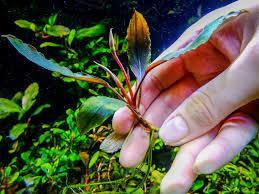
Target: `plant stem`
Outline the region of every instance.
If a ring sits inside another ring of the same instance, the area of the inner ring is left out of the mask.
[[[152,164],[152,153],[154,138],[154,128],[150,128],[150,140],[149,147],[147,153],[147,164],[148,166],[147,171],[142,181],[141,182],[133,192],[137,191],[138,189],[142,187],[147,180],[150,173],[151,168]]]
[[[117,55],[116,51],[112,51],[112,54],[115,60],[119,66],[121,70],[122,71],[126,81],[126,83],[128,87],[131,99],[132,100],[134,96],[133,93],[130,82],[130,79],[126,71],[125,70],[125,69],[122,64]]]
[[[123,86],[115,74],[106,67],[103,65],[95,61],[93,62],[96,64],[104,70],[109,74],[110,74],[111,78],[113,79],[117,86],[121,91],[123,95],[126,99],[128,103],[132,105],[132,100],[128,95],[126,91],[123,87]]]

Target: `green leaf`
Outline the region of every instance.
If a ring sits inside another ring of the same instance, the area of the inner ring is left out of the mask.
[[[44,32],[51,36],[58,37],[63,37],[68,35],[70,31],[70,29],[62,25],[55,25],[49,26],[51,25],[45,25],[44,30]]]
[[[49,47],[56,47],[63,48],[64,46],[60,44],[58,44],[51,42],[44,42],[40,44],[40,48]]]
[[[151,52],[151,45],[149,28],[147,23],[145,19],[142,14],[136,11],[135,11],[130,21],[127,31],[127,37],[126,37],[128,45],[127,51],[128,53],[129,64],[132,71],[136,77],[139,82],[143,77],[145,73],[145,71],[150,62]]]
[[[238,16],[243,11],[238,11],[234,12],[231,12],[228,14],[224,16],[222,16],[213,21],[205,26],[200,34],[191,42],[183,48],[180,49],[175,51],[176,50],[171,51],[165,55],[160,57],[153,63],[148,67],[148,71],[149,71],[153,68],[161,64],[162,64],[162,62],[170,60],[184,54],[189,51],[193,50],[197,48],[208,41],[215,30],[216,30],[229,19],[232,17]]]
[[[134,191],[134,194],[144,194],[144,192],[142,188],[138,188],[136,191],[136,188],[134,188],[128,187],[127,189],[126,187],[126,192],[129,193],[133,193]]]
[[[36,100],[35,99],[38,94],[39,90],[39,87],[37,83],[35,82],[31,84],[27,87],[27,88],[24,93],[24,95],[22,99],[22,109],[23,107],[24,111],[28,111],[32,106],[34,104]]]
[[[19,172],[15,172],[11,177],[12,178],[8,179],[8,184],[11,184],[15,182],[19,176]]]
[[[43,110],[51,107],[51,105],[49,104],[45,104],[41,105],[38,107],[37,108],[32,114],[31,116],[35,116],[40,114]]]
[[[10,131],[9,132],[9,137],[13,140],[17,139],[24,131],[27,127],[27,124],[25,123],[20,123],[15,125],[14,125]]]
[[[6,168],[5,166],[4,175],[6,178],[10,176],[8,175],[10,175],[12,170],[10,166],[7,166]]]
[[[10,100],[4,98],[0,98],[0,119],[2,119],[6,117],[11,113],[22,113],[22,108],[14,102]]]
[[[100,151],[96,151],[98,152],[95,152],[93,156],[91,157],[88,167],[90,168],[94,167],[93,166],[97,161],[100,155]]]
[[[226,15],[227,16],[222,16],[205,26],[202,32],[190,43],[185,47],[179,50],[168,54],[161,59],[164,60],[169,60],[173,58],[177,57],[182,54],[195,49],[209,40],[209,39],[215,30],[216,30],[228,19],[232,17],[236,16],[240,14],[240,11],[236,12],[232,12]]]
[[[71,152],[68,157],[70,158],[68,159],[72,162],[79,161],[80,159],[79,155],[73,152]]]
[[[99,54],[110,53],[110,49],[102,47],[97,48],[99,47],[95,48],[92,53],[93,56],[95,56]]]
[[[0,143],[2,141],[3,137],[4,136],[0,135]]]
[[[12,146],[8,151],[8,153],[12,154],[13,153],[17,151],[19,145],[19,141],[17,139],[12,145]]]
[[[105,33],[105,28],[104,24],[97,24],[97,25],[90,27],[79,29],[76,34],[76,38],[80,40],[84,39],[85,38],[90,38],[99,36]]]
[[[26,161],[27,165],[30,161],[30,157],[29,159],[31,153],[32,152],[29,151],[21,153],[21,157],[23,161],[24,160],[25,163]]]
[[[193,183],[192,187],[192,191],[196,191],[200,189],[204,186],[204,181],[202,180],[197,180]]]
[[[18,104],[22,99],[23,95],[23,93],[22,92],[18,92],[12,97],[12,101],[13,101]]]
[[[26,20],[17,20],[16,19],[15,24],[20,27],[25,29],[29,29],[35,32],[36,30],[36,25],[33,23]]]
[[[3,35],[1,36],[7,38],[10,42],[16,49],[17,51],[29,60],[34,63],[48,70],[62,74],[62,75],[74,78],[78,80],[86,81],[92,83],[101,84],[109,88],[109,84],[103,80],[99,78],[89,75],[83,75],[80,73],[73,73],[69,68],[61,66],[51,60],[46,59],[44,55],[36,50],[36,48],[28,44],[22,42],[22,40],[16,38],[15,36],[11,35]]]
[[[72,29],[69,34],[67,41],[69,46],[71,46],[72,43],[74,39],[76,34],[76,30],[74,29]]]
[[[55,15],[50,16],[48,20],[49,25],[53,25],[57,22],[56,21],[58,14],[53,14]]]
[[[95,97],[91,97],[89,98],[82,104],[76,117],[77,125],[79,129],[82,133],[85,133],[94,128],[99,126],[107,119],[114,114],[115,111],[124,106],[126,106],[124,102],[117,99],[115,99],[103,96],[99,96]]]
[[[151,175],[152,179],[154,182],[159,184],[159,182],[160,184],[164,176],[164,174],[156,170],[155,170],[151,172]]]
[[[53,170],[53,168],[51,164],[49,163],[45,163],[40,166],[42,170],[43,171],[47,174],[51,174]]]

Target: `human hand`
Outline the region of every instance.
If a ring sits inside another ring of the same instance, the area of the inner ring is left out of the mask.
[[[140,106],[140,110],[145,119],[157,127],[161,127],[159,135],[167,145],[182,145],[169,171],[161,183],[161,193],[183,193],[187,192],[198,174],[204,174],[213,172],[228,162],[255,136],[258,126],[255,120],[259,120],[259,59],[259,3],[252,0],[240,0],[223,8],[210,13],[188,29],[176,42],[157,59],[164,55],[170,50],[178,50],[182,42],[188,43],[193,32],[197,31],[211,21],[231,11],[244,9],[247,11],[232,19],[217,30],[212,36],[209,41],[196,49],[157,67],[149,73],[142,85],[142,98]],[[137,165],[143,160],[149,145],[149,136],[138,124],[124,144],[121,151],[120,160],[121,164],[126,167],[133,167]],[[135,118],[127,108],[122,108],[115,113],[113,120],[113,126],[116,133],[127,134]]]

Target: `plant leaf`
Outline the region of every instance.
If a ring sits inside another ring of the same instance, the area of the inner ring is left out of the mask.
[[[90,160],[88,167],[90,168],[95,164],[98,159],[100,155],[100,151],[98,151],[94,153]]]
[[[124,102],[117,99],[107,97],[103,96],[98,96],[96,97],[91,97],[89,98],[82,104],[76,117],[77,125],[81,133],[86,133],[90,130],[99,126],[107,119],[114,114],[115,111],[124,106],[126,106]]]
[[[69,34],[67,41],[69,46],[71,46],[72,43],[74,39],[76,34],[76,30],[74,29],[72,29]]]
[[[14,102],[10,100],[4,98],[0,98],[0,119],[4,119],[6,117],[11,113],[16,113],[14,112],[21,113],[22,113],[22,108]]]
[[[32,22],[30,22],[26,20],[17,20],[16,19],[15,24],[21,28],[28,29],[29,29],[35,32],[36,30],[36,25]]]
[[[15,125],[14,125],[10,131],[9,132],[9,137],[13,140],[17,139],[24,131],[27,127],[27,124],[25,123],[20,123]]]
[[[15,172],[8,180],[8,183],[9,185],[15,182],[19,176],[20,175],[19,172]]]
[[[121,135],[117,134],[114,132],[111,133],[111,134],[107,136],[101,144],[100,147],[101,150],[107,153],[112,153],[116,152],[121,149],[122,146],[126,138],[126,136]]]
[[[53,25],[57,22],[56,21],[58,14],[53,14],[55,15],[51,15],[48,19],[48,21],[49,25]]]
[[[22,99],[23,95],[23,93],[21,92],[17,92],[12,98],[11,100],[16,103],[18,104]]]
[[[82,40],[84,38],[90,38],[99,36],[103,34],[104,34],[105,30],[105,25],[103,24],[97,24],[97,25],[90,27],[83,28],[78,30],[76,34],[76,38],[80,40]]]
[[[56,47],[63,48],[63,45],[54,43],[52,42],[44,42],[40,44],[40,48],[49,47]]]
[[[127,49],[130,68],[136,77],[139,82],[143,76],[144,76],[146,68],[150,62],[151,52],[151,45],[149,28],[147,23],[142,14],[136,11],[135,11],[130,21],[127,31],[127,37],[126,37],[128,45]]]
[[[81,160],[84,164],[86,167],[88,165],[89,161],[89,154],[86,152],[79,152],[79,156]]]
[[[200,34],[191,42],[183,48],[182,48],[178,50],[169,52],[169,53],[155,61],[154,63],[150,64],[150,65],[147,69],[147,71],[149,71],[155,67],[161,64],[165,61],[167,61],[177,57],[189,51],[193,50],[197,48],[203,44],[207,42],[212,35],[215,30],[216,30],[229,19],[232,17],[238,16],[243,11],[238,11],[234,12],[231,12],[228,14],[224,16],[222,16],[213,21],[205,26]]]
[[[32,114],[31,116],[35,116],[40,114],[43,110],[51,107],[51,105],[49,104],[44,104],[38,107],[37,108]]]
[[[45,25],[44,30],[44,32],[51,36],[57,37],[61,37],[66,36],[69,34],[70,30],[70,29],[62,25]]]
[[[102,84],[102,85],[106,86],[110,85],[108,83],[101,79],[90,75],[83,75],[80,73],[73,73],[69,68],[61,66],[58,64],[50,60],[46,59],[44,55],[36,50],[36,48],[28,44],[24,43],[19,39],[12,35],[3,35],[1,36],[7,38],[10,42],[16,49],[17,51],[29,60],[34,63],[48,70],[55,72],[57,72],[65,76],[74,78],[74,79],[86,81],[92,83]]]
[[[200,189],[204,186],[204,181],[202,180],[196,180],[193,184],[191,189],[193,190],[191,191],[196,191]]]
[[[22,107],[24,111],[26,111],[30,109],[35,102],[36,101],[35,99],[38,94],[39,90],[39,87],[37,83],[35,82],[31,84],[27,87],[27,88],[24,93],[24,95],[22,99]]]

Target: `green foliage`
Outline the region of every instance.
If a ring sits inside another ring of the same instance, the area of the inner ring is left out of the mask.
[[[13,101],[9,100],[10,99],[0,98],[0,119],[6,118],[10,113],[18,113],[22,114],[22,108]]]
[[[13,140],[17,139],[24,131],[27,127],[27,124],[25,123],[21,123],[14,125],[10,131],[9,137]]]
[[[0,161],[1,167],[4,163],[2,162],[8,162],[9,164],[5,167],[0,169],[0,186],[1,184],[0,190],[1,192],[14,193],[14,190],[17,189],[18,185],[23,179],[24,175],[19,167],[17,163],[18,161],[17,154],[21,153],[30,143],[25,141],[29,135],[33,134],[34,129],[38,127],[30,122],[34,117],[42,112],[44,108],[49,108],[50,104],[38,105],[36,97],[39,91],[39,87],[37,83],[33,83],[28,86],[24,92],[17,92],[12,99],[0,98],[1,116],[1,123],[11,118],[12,122],[7,122],[2,128],[0,137],[1,135],[0,148],[4,145],[10,155],[11,161]],[[11,113],[15,113],[18,112],[19,116],[17,119],[13,118]]]
[[[27,29],[34,31],[36,31],[36,25],[32,22],[30,22],[26,20],[16,20],[15,23],[16,25],[22,28]]]
[[[39,87],[37,83],[34,83],[32,84],[25,90],[24,95],[22,99],[22,107],[24,111],[26,111],[30,109],[32,107],[36,100],[35,99],[38,94],[39,90]]]
[[[100,24],[102,23],[95,25],[91,27],[83,28],[79,29],[76,33],[76,38],[80,40],[84,39],[85,38],[90,38],[97,37],[104,34],[106,30],[105,31],[105,27],[104,24]]]
[[[45,25],[45,26],[43,30],[45,33],[51,36],[56,37],[63,37],[68,35],[70,31],[70,29],[62,25]]]
[[[44,19],[47,23],[38,22],[34,24],[35,26],[35,31],[28,27],[26,28],[21,26],[19,21],[26,21],[26,23],[33,23],[25,20],[17,20],[15,23],[20,27],[33,32],[41,44],[35,47],[47,50],[54,51],[50,57],[55,60],[47,62],[49,67],[54,66],[53,61],[63,67],[67,67],[74,72],[82,72],[79,74],[86,74],[97,75],[101,78],[107,78],[110,76],[103,72],[98,71],[98,66],[92,62],[98,59],[105,66],[109,66],[112,62],[110,56],[110,51],[108,45],[108,41],[102,37],[106,32],[109,21],[107,20],[94,24],[90,24],[86,26],[79,26],[72,29],[68,27],[58,23],[59,19],[58,14],[54,14],[49,17]],[[79,87],[87,90],[91,93],[95,92],[96,95],[104,94],[111,95],[111,91],[108,91],[101,86],[91,86],[81,81],[76,81]],[[116,35],[117,41],[116,46],[119,50],[119,54],[126,52],[126,41],[120,38]],[[53,73],[53,76],[62,78],[66,82],[70,83],[76,80],[64,78],[59,74]],[[118,68],[115,74],[119,74]],[[26,56],[24,53],[20,53]],[[38,57],[37,61],[40,61]]]
[[[92,97],[83,102],[82,106],[81,106],[77,115],[77,125],[83,134],[84,133],[88,132],[88,131],[101,125],[107,119],[114,114],[115,111],[124,106],[126,104],[122,101],[115,99],[103,96],[98,96],[96,97]]]

